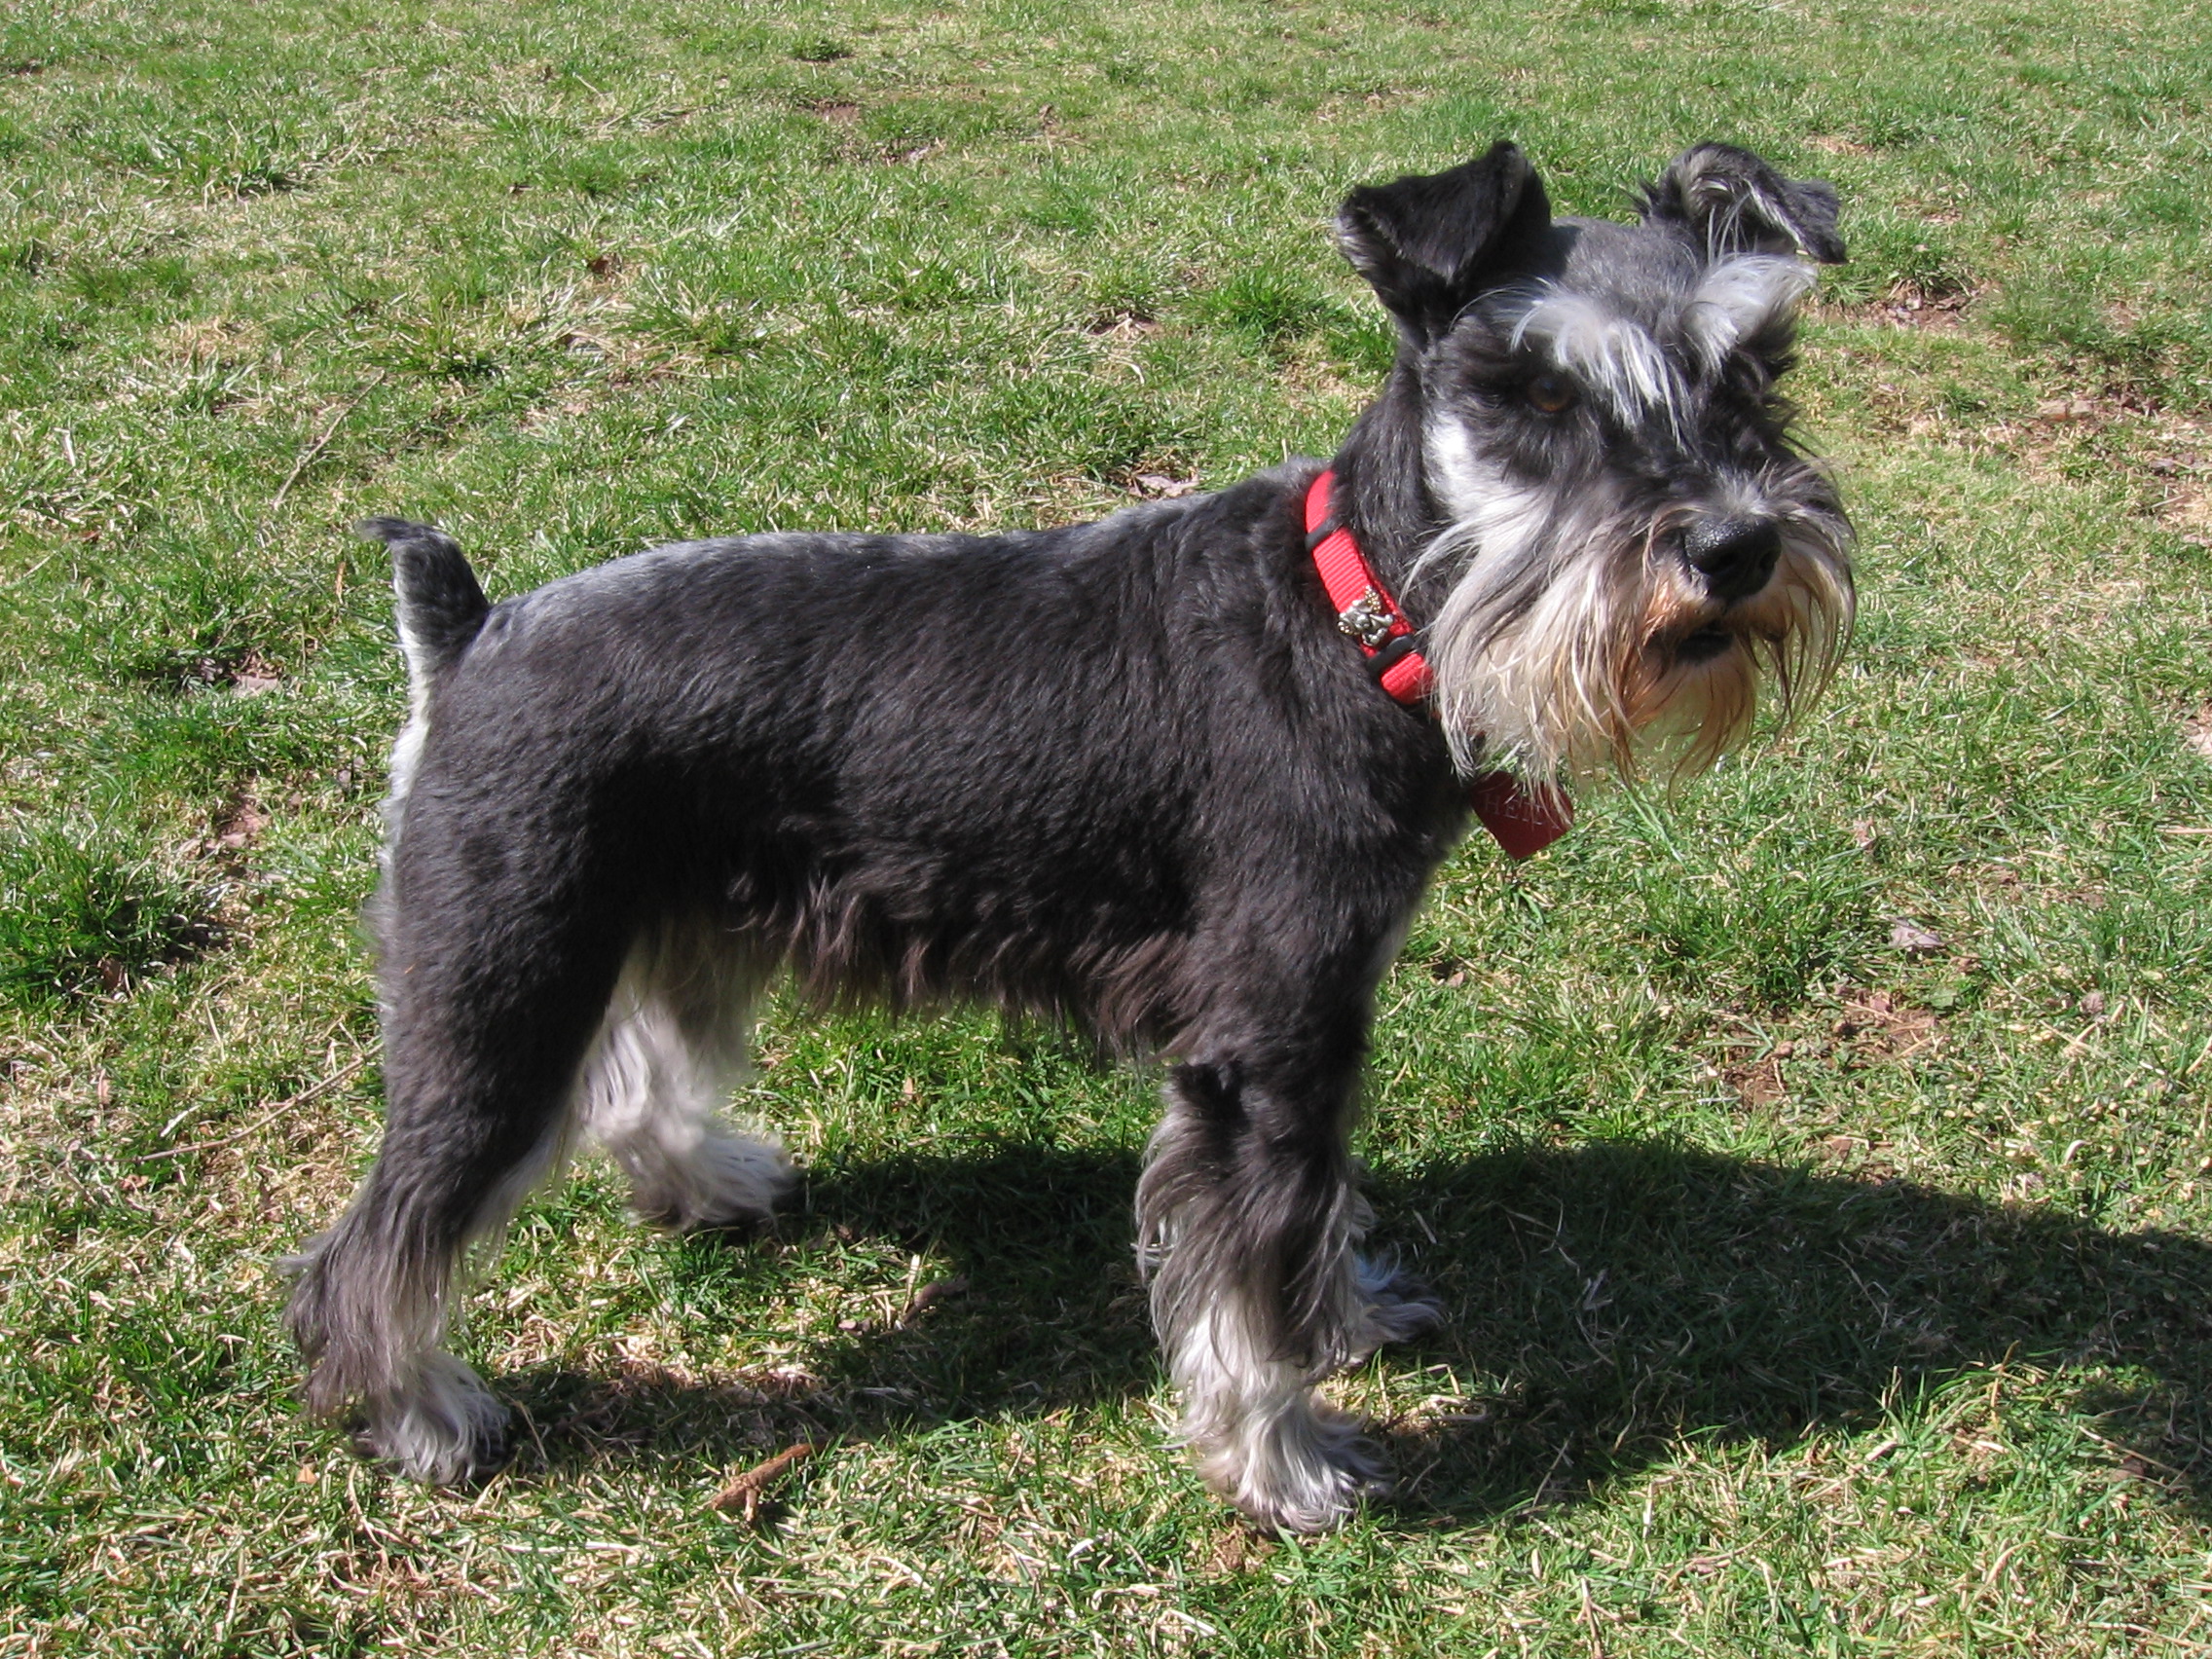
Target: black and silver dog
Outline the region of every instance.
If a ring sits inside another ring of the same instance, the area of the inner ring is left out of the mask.
[[[394,754],[379,931],[387,1124],[381,1154],[346,1216],[302,1254],[288,1318],[309,1361],[311,1409],[358,1416],[366,1447],[425,1481],[451,1482],[497,1456],[504,1410],[443,1343],[465,1247],[495,1232],[579,1133],[604,1145],[627,1171],[642,1215],[683,1228],[764,1218],[791,1177],[774,1141],[722,1121],[762,982],[784,968],[822,999],[977,1000],[1071,1021],[1115,1048],[1174,1057],[1136,1204],[1154,1317],[1206,1479],[1257,1524],[1303,1530],[1334,1525],[1378,1479],[1351,1427],[1315,1399],[1316,1382],[1436,1312],[1356,1254],[1367,1217],[1346,1147],[1375,993],[1431,872],[1478,806],[1529,842],[1557,815],[1550,780],[1659,756],[1695,766],[1745,733],[1762,683],[1800,697],[1826,678],[1853,612],[1847,526],[1828,479],[1791,445],[1777,389],[1814,261],[1840,260],[1834,194],[1720,144],[1689,150],[1644,192],[1637,224],[1556,218],[1524,157],[1504,143],[1457,168],[1352,192],[1338,219],[1343,247],[1400,326],[1397,365],[1329,468],[1296,461],[1217,494],[1133,508],[1096,525],[995,536],[773,535],[663,546],[491,606],[451,539],[395,520],[362,527],[391,548],[414,709]]]

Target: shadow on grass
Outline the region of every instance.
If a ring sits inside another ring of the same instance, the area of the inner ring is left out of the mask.
[[[1488,1387],[1448,1411],[1442,1426],[1384,1428],[1403,1480],[1394,1510],[1406,1525],[1467,1525],[1533,1503],[1561,1502],[1675,1455],[1684,1437],[1786,1445],[1816,1429],[1870,1427],[1890,1409],[1970,1369],[2001,1362],[2113,1369],[2110,1387],[2080,1402],[2136,1469],[2211,1509],[2212,1247],[2180,1234],[2108,1234],[2049,1211],[2001,1207],[1893,1180],[1873,1184],[1640,1142],[1505,1152],[1371,1181],[1384,1235],[1441,1297],[1448,1324],[1430,1340],[1385,1357],[1389,1367],[1448,1362]],[[537,1449],[524,1457],[553,1475],[619,1448],[628,1456],[732,1461],[800,1437],[878,1435],[947,1419],[1044,1413],[1150,1389],[1158,1368],[1128,1248],[1134,1156],[1017,1146],[818,1170],[786,1238],[886,1237],[949,1256],[970,1288],[820,1346],[798,1376],[706,1388],[664,1377],[527,1374],[505,1380],[532,1420]],[[692,1240],[682,1246],[686,1272],[711,1276],[773,1273],[775,1255]]]
[[[2080,1402],[2108,1437],[2133,1449],[2136,1473],[2171,1477],[2176,1496],[2212,1508],[2207,1389],[2212,1383],[2212,1248],[2183,1234],[2109,1234],[2048,1210],[2000,1206],[1899,1181],[1864,1182],[1635,1141],[1566,1150],[1529,1149],[1430,1169],[1377,1191],[1378,1207],[1444,1240],[1413,1257],[1439,1290],[1450,1319],[1425,1356],[1499,1382],[1441,1430],[1394,1434],[1405,1518],[1462,1524],[1533,1502],[1560,1501],[1676,1455],[1683,1438],[1786,1446],[1813,1430],[1866,1428],[1964,1371],[2001,1363],[2116,1369],[2115,1386]]]
[[[906,1309],[853,1306],[849,1328],[813,1339],[786,1372],[762,1371],[708,1386],[645,1367],[607,1372],[527,1371],[492,1381],[520,1410],[516,1474],[559,1476],[613,1453],[659,1460],[732,1462],[801,1440],[909,1432],[940,1421],[1047,1413],[1149,1391],[1158,1370],[1145,1301],[1132,1265],[1130,1216],[1140,1161],[1132,1154],[1016,1144],[952,1154],[816,1165],[767,1238],[707,1234],[669,1242],[668,1290],[704,1318],[724,1317],[765,1299],[778,1279],[853,1242],[877,1247],[886,1240],[951,1266],[933,1269]]]

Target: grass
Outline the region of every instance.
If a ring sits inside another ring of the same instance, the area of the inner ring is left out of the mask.
[[[181,1653],[2143,1654],[2212,1647],[2212,282],[2205,190],[2212,49],[2183,4],[1481,5],[544,4],[89,0],[0,17],[0,1653]],[[640,1234],[602,1166],[533,1201],[470,1307],[465,1346],[520,1412],[521,1455],[480,1492],[435,1495],[393,1482],[296,1418],[273,1260],[333,1215],[376,1139],[373,1008],[355,931],[401,686],[381,563],[342,532],[368,511],[444,521],[505,593],[656,539],[773,526],[945,529],[1057,522],[1334,445],[1388,358],[1378,311],[1327,247],[1327,213],[1349,184],[1455,160],[1503,134],[1530,148],[1564,210],[1602,212],[1686,142],[1720,135],[1839,185],[1856,262],[1825,278],[1795,388],[1862,526],[1865,619],[1837,693],[1806,726],[1670,801],[1616,793],[1526,868],[1473,842],[1451,864],[1385,990],[1363,1145],[1386,1239],[1440,1287],[1451,1324],[1336,1385],[1394,1448],[1402,1490],[1337,1536],[1276,1544],[1239,1529],[1161,1443],[1168,1413],[1129,1264],[1127,1212],[1153,1085],[980,1019],[766,1021],[756,1098],[809,1165],[801,1205],[757,1247]],[[803,1438],[822,1442],[753,1527],[710,1507],[729,1474]]]

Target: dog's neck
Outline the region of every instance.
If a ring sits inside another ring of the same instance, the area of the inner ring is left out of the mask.
[[[1407,592],[1415,563],[1448,522],[1427,488],[1422,413],[1425,401],[1411,351],[1404,348],[1380,396],[1358,419],[1332,463],[1337,476],[1336,512],[1352,532],[1374,571],[1418,627],[1428,619],[1419,597]]]

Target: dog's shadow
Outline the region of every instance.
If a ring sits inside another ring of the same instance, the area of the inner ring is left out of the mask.
[[[1502,1152],[1369,1182],[1383,1235],[1439,1296],[1447,1321],[1436,1335],[1382,1359],[1405,1373],[1445,1363],[1478,1391],[1460,1398],[1444,1371],[1399,1422],[1381,1424],[1402,1476],[1395,1508],[1405,1523],[1458,1525],[1578,1494],[1673,1456],[1685,1438],[1788,1444],[1822,1428],[1871,1429],[1898,1404],[1994,1364],[2094,1370],[2075,1403],[2130,1468],[2211,1511],[2212,1247],[2178,1233],[2110,1234],[2046,1209],[1997,1206],[1899,1181],[1856,1180],[1709,1155],[1655,1141]],[[806,1345],[802,1367],[711,1387],[654,1375],[521,1374],[503,1382],[529,1421],[524,1459],[551,1473],[605,1456],[734,1462],[800,1438],[880,1435],[946,1419],[1041,1414],[1151,1389],[1159,1368],[1128,1249],[1135,1156],[1019,1145],[950,1157],[919,1156],[818,1170],[781,1249],[796,1255],[845,1239],[891,1239],[956,1264],[949,1281]],[[680,1273],[743,1280],[777,1268],[773,1256],[693,1239],[677,1246]]]
[[[706,1234],[654,1245],[656,1291],[677,1304],[677,1316],[736,1324],[739,1345],[776,1356],[711,1385],[651,1366],[530,1370],[494,1379],[498,1391],[520,1409],[514,1474],[561,1476],[601,1457],[730,1463],[803,1440],[890,1434],[949,1419],[1032,1415],[1144,1393],[1157,1382],[1157,1355],[1130,1247],[1136,1155],[1018,1143],[947,1154],[816,1162],[767,1237]],[[884,1296],[826,1308],[814,1285],[852,1277],[847,1253],[862,1255],[880,1283],[885,1256],[909,1254],[929,1267]],[[791,1320],[793,1301],[807,1305],[803,1331],[745,1329],[767,1306],[770,1319]]]

